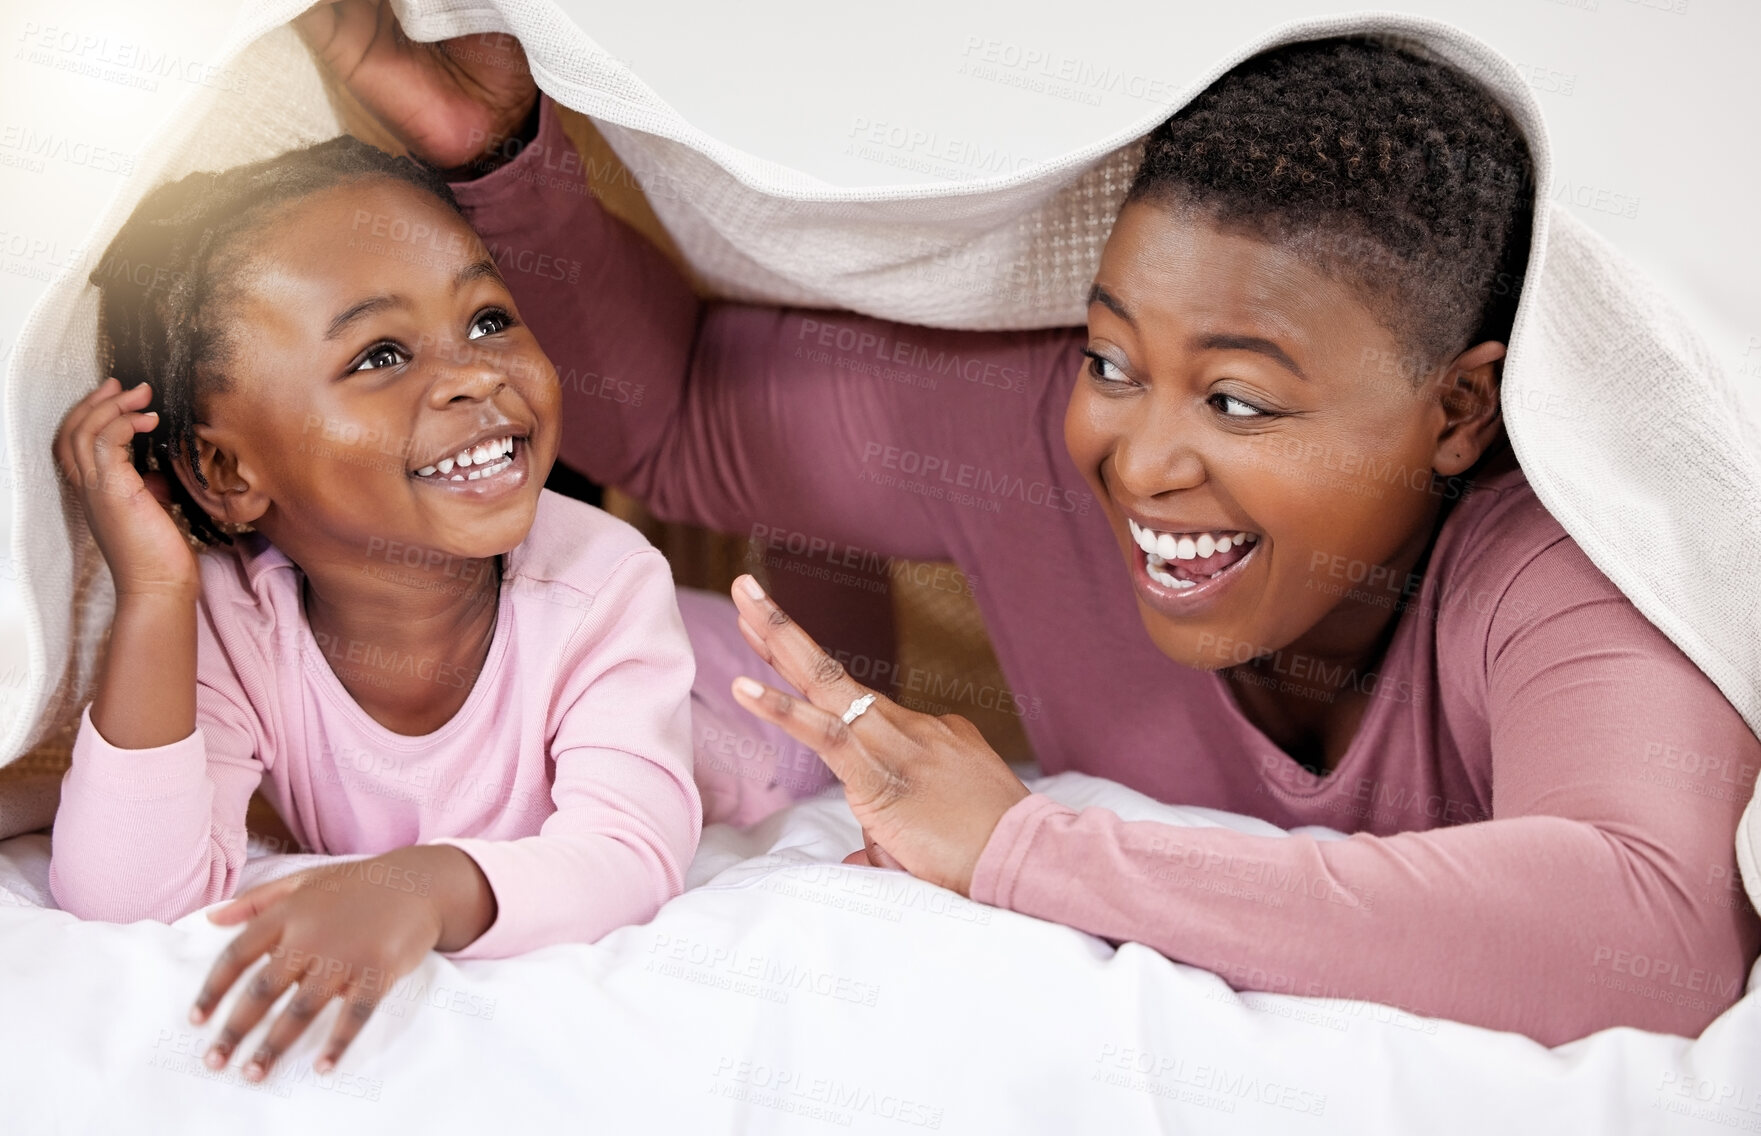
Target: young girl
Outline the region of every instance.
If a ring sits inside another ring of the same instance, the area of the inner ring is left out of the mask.
[[[962,718],[921,714],[871,695],[747,579],[735,588],[746,638],[805,698],[742,682],[738,701],[770,730],[744,783],[767,792],[795,743],[823,754],[872,840],[863,862],[893,863],[973,897],[1216,970],[1238,988],[1362,998],[1559,1043],[1619,1024],[1695,1035],[1741,995],[1761,927],[1739,890],[1732,837],[1761,762],[1761,744],[1711,681],[1608,580],[1537,500],[1502,433],[1500,371],[1525,270],[1532,194],[1527,143],[1494,94],[1452,66],[1370,40],[1291,44],[1241,63],[1158,128],[1097,268],[1086,327],[1014,333],[935,330],[847,313],[699,303],[669,265],[561,171],[567,140],[546,108],[533,146],[458,192],[476,228],[497,247],[543,248],[593,266],[579,283],[518,282],[527,312],[571,368],[641,386],[639,406],[577,392],[564,402],[566,463],[641,497],[659,516],[891,557],[955,560],[968,573],[1042,769],[1107,776],[1155,797],[1352,832],[1342,842],[1135,823],[1030,793]],[[457,75],[370,29],[364,0],[314,9],[301,24],[315,50],[383,120],[433,139],[469,137]],[[700,709],[755,666],[725,610],[692,626],[697,600],[682,601],[698,648]],[[510,70],[472,63],[487,81]]]
[[[50,889],[61,907],[86,918],[170,920],[233,895],[246,855],[246,805],[258,783],[308,849],[367,857],[257,886],[209,915],[244,928],[217,962],[190,1015],[201,1023],[247,967],[268,953],[207,1055],[217,1069],[290,984],[299,986],[244,1070],[258,1080],[333,997],[346,1002],[317,1064],[330,1069],[390,986],[434,948],[457,958],[501,957],[647,920],[681,885],[702,821],[690,760],[688,695],[694,671],[665,560],[630,527],[593,507],[542,490],[559,445],[559,382],[488,253],[433,173],[347,137],[223,173],[196,173],[145,198],[96,269],[114,374],[68,413],[53,447],[114,577],[117,610],[96,698],[82,718],[54,829]],[[204,547],[196,556],[161,500],[175,503]]]

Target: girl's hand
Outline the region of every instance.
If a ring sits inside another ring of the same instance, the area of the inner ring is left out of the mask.
[[[932,716],[908,710],[857,683],[769,598],[749,575],[740,577],[731,591],[740,613],[740,630],[754,650],[807,696],[805,701],[743,677],[734,682],[734,695],[747,710],[781,728],[817,752],[844,784],[848,802],[863,828],[867,848],[845,862],[900,868],[931,882],[969,896],[973,869],[1002,815],[1030,793],[969,721],[957,715]],[[876,701],[849,725],[841,719],[855,698],[873,693]]]
[[[375,0],[343,0],[315,5],[292,22],[319,61],[414,155],[443,170],[464,167],[513,134],[528,115],[538,94],[523,51],[515,38],[504,34],[467,36],[432,44],[415,43],[403,33],[390,4]]]
[[[409,848],[381,856],[303,871],[253,888],[208,914],[218,924],[247,923],[223,951],[202,988],[190,1016],[192,1023],[203,1023],[248,966],[267,953],[269,959],[252,978],[204,1060],[211,1069],[223,1068],[238,1043],[258,1024],[289,985],[299,987],[256,1050],[244,1073],[248,1080],[264,1080],[276,1061],[335,996],[343,996],[346,1005],[314,1067],[321,1074],[333,1067],[396,981],[416,968],[442,938],[443,915],[429,897],[430,881]]]
[[[114,377],[108,378],[67,413],[54,442],[53,453],[62,475],[77,489],[86,520],[111,571],[119,602],[131,596],[156,595],[187,596],[200,587],[195,555],[166,507],[170,495],[164,473],[141,473],[132,465],[131,448],[134,435],[151,431],[159,424],[155,412],[145,411],[152,393],[146,382],[124,391]]]

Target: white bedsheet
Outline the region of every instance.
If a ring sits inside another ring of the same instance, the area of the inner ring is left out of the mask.
[[[452,963],[435,954],[390,994],[335,1073],[319,1078],[309,1064],[337,1009],[331,1006],[262,1087],[200,1065],[209,1028],[190,1028],[184,1015],[217,951],[234,932],[193,914],[171,925],[85,923],[45,905],[48,839],[39,833],[0,844],[0,1131],[192,1133],[514,1132],[629,1133],[800,1132],[1102,1133],[1163,1132],[1431,1133],[1761,1131],[1761,995],[1752,992],[1696,1041],[1617,1028],[1551,1051],[1527,1039],[1355,1002],[1234,993],[1214,974],[1052,924],[977,904],[899,873],[836,865],[860,835],[840,795],[803,803],[746,832],[712,825],[690,872],[691,888],[646,925],[621,929],[595,945],[554,946],[516,959]],[[1068,773],[1032,784],[1071,806],[1101,804],[1129,817],[1277,832],[1263,821],[1164,805],[1104,781]],[[267,856],[251,862],[247,884],[312,864],[318,857]]]

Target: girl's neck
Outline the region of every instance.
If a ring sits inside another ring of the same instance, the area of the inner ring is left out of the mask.
[[[394,733],[424,737],[448,723],[469,698],[486,660],[496,631],[502,573],[501,556],[462,562],[457,572],[438,580],[416,573],[318,570],[302,573],[302,608],[317,643],[341,684],[368,715]]]

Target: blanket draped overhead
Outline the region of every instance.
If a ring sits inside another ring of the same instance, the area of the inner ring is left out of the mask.
[[[740,151],[693,127],[556,5],[542,0],[407,0],[396,5],[404,29],[418,41],[503,31],[521,39],[539,85],[562,104],[589,115],[646,191],[655,212],[699,277],[722,295],[743,300],[843,308],[911,323],[978,329],[1072,326],[1085,322],[1085,291],[1132,173],[1142,136],[1239,61],[1274,45],[1326,36],[1364,34],[1418,45],[1470,73],[1498,95],[1527,135],[1536,163],[1532,253],[1503,373],[1503,413],[1512,444],[1535,492],[1599,568],[1718,685],[1751,727],[1761,733],[1761,593],[1752,570],[1761,560],[1761,436],[1702,340],[1632,264],[1554,201],[1552,163],[1541,110],[1512,63],[1475,38],[1439,21],[1383,14],[1334,16],[1282,24],[1180,76],[1138,121],[1068,153],[995,176],[925,185],[844,189]],[[0,703],[0,764],[19,756],[90,696],[97,655],[115,603],[111,583],[72,494],[56,477],[49,446],[64,412],[97,383],[97,291],[85,281],[111,237],[147,189],[196,169],[222,169],[341,132],[314,63],[287,24],[306,0],[260,0],[245,7],[216,60],[237,78],[224,89],[196,88],[152,141],[83,246],[86,259],[55,279],[31,314],[4,376],[5,424],[12,455],[13,550],[27,616],[28,681]],[[1761,808],[1752,799],[1736,840],[1748,897],[1761,907]]]

